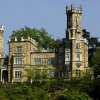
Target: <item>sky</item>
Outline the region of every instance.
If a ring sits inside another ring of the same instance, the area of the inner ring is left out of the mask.
[[[81,4],[83,8],[83,12],[82,23],[83,28],[87,29],[91,34],[91,36],[98,37],[100,37],[100,10],[100,0],[0,0],[0,24],[3,24],[5,28],[4,34],[4,38],[5,52],[7,52],[8,46],[7,48],[9,36],[13,30],[19,29],[25,26],[37,28],[45,28],[53,37],[57,38],[61,38],[65,37],[65,31],[67,22],[66,13],[66,8],[65,10],[66,5],[69,5],[73,4],[77,7],[79,7]]]

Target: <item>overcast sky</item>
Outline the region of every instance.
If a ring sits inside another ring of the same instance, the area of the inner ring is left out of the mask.
[[[100,37],[100,0],[0,0],[0,24],[3,24],[5,27],[4,37],[5,39],[5,49],[7,49],[7,44],[8,38],[12,30],[18,29],[22,27],[27,26],[32,27],[39,28],[43,27],[44,28],[51,34],[56,38],[60,38],[65,36],[66,21],[66,17],[65,10],[66,5],[75,4],[73,5],[78,6],[82,5],[83,9],[83,21],[82,19],[83,24],[83,28],[85,28],[90,32],[92,36]]]

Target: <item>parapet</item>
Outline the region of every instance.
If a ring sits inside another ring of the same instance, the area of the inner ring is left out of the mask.
[[[80,4],[80,7],[76,7],[73,5],[69,5],[71,6],[66,6],[66,14],[69,13],[78,13],[82,14],[82,6]]]
[[[15,36],[13,39],[9,38],[9,42],[27,42],[27,41],[32,43],[33,44],[37,46],[38,44],[35,40],[30,37],[26,38],[21,37],[19,41]]]

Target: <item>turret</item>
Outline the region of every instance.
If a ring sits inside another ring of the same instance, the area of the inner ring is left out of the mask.
[[[81,5],[78,9],[78,6],[77,8],[72,5],[69,7],[67,5],[66,9],[67,21],[67,38],[70,39],[76,39],[77,37],[76,31],[77,33],[81,33],[82,29],[81,21],[82,13],[82,9]]]
[[[2,57],[3,53],[3,38],[4,26],[2,24],[0,27],[0,57]]]

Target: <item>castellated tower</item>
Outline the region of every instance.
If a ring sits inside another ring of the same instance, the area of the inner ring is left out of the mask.
[[[71,77],[80,77],[84,76],[88,69],[88,43],[86,39],[84,38],[83,37],[83,31],[81,22],[82,14],[82,7],[77,8],[72,5],[70,7],[66,7],[67,21],[67,30],[66,37],[69,42],[70,40],[71,45],[70,43],[70,67]]]
[[[3,55],[3,36],[4,28],[1,24],[0,29],[0,59]]]

